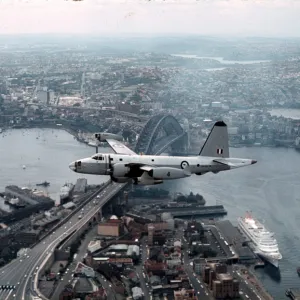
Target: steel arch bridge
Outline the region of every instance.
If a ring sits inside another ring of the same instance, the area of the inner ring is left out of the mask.
[[[170,148],[176,151],[184,151],[188,144],[187,138],[187,134],[178,122],[172,115],[167,115],[161,114],[153,117],[147,122],[140,135],[137,142],[135,149],[136,153],[143,153],[149,155],[158,155]]]

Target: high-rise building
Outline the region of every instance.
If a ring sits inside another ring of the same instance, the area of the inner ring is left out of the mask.
[[[37,95],[37,100],[41,103],[46,105],[54,102],[54,91],[50,90],[49,91],[47,87],[42,87],[44,88],[38,88],[36,95]]]
[[[151,223],[148,227],[148,243],[149,245],[153,245],[153,238],[155,230],[155,228]]]
[[[43,89],[37,91],[37,100],[41,103],[43,104],[47,104],[48,99],[48,95],[47,88],[43,88]]]

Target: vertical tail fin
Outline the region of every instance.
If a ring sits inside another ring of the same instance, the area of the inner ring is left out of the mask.
[[[217,157],[228,158],[229,156],[229,142],[227,126],[223,121],[219,121],[214,124],[214,125],[203,146],[199,154],[200,156]]]

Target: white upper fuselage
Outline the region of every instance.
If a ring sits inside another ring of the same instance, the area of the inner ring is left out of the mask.
[[[253,164],[253,160],[249,159],[231,158],[221,158],[197,156],[166,156],[144,155],[133,155],[111,154],[106,153],[104,154],[99,153],[91,157],[80,159],[70,164],[69,167],[74,171],[80,173],[100,175],[109,175],[109,169],[116,164],[134,164],[145,165],[154,167],[165,167],[188,170],[192,174],[196,173],[200,175],[207,172],[218,172],[250,165]]]

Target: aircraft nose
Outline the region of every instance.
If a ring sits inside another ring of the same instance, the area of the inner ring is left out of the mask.
[[[76,169],[75,164],[76,162],[75,161],[69,164],[69,168],[73,171],[77,170]]]
[[[257,162],[257,160],[253,160],[252,159],[251,164],[256,164]]]

